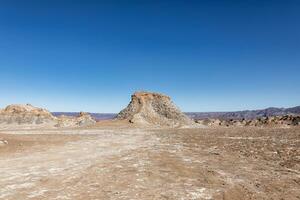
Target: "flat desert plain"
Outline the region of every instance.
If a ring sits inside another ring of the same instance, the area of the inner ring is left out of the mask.
[[[300,199],[300,128],[258,128],[254,127],[167,129],[150,129],[127,126],[109,126],[99,125],[94,127],[86,128],[18,130],[6,130],[0,131],[0,138],[7,140],[8,144],[0,147],[0,199],[6,200],[35,199],[55,199],[59,200],[74,199],[119,199],[145,200],[162,199],[198,199],[224,199],[228,200],[243,199],[280,199],[293,200]]]

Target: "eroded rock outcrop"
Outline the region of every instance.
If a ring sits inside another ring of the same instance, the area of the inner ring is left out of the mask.
[[[36,125],[51,124],[55,124],[56,122],[56,118],[48,111],[44,109],[35,107],[29,104],[25,104],[27,105],[10,105],[5,108],[6,109],[0,110],[0,124],[13,125]]]
[[[88,126],[92,125],[96,123],[95,119],[93,119],[89,113],[81,112],[80,112],[78,116],[74,117],[66,116],[63,115],[63,116],[58,117],[58,122],[56,126],[59,127],[77,127]]]
[[[178,107],[176,107],[168,96],[161,94],[157,93],[143,92],[135,92],[131,97],[131,101],[128,106],[124,109],[117,115],[116,119],[123,120],[128,120],[129,122],[144,125],[174,126],[172,127],[179,126],[192,125],[195,123],[191,119],[181,112]]]
[[[97,122],[87,113],[81,112],[78,116],[74,117],[68,117],[64,116],[56,117],[51,114],[48,110],[40,108],[35,107],[29,104],[24,105],[9,105],[4,109],[0,111],[0,127],[16,127],[20,128],[24,127],[29,128],[41,127],[41,128],[45,127],[49,128],[54,127],[76,127],[87,126],[95,124]]]

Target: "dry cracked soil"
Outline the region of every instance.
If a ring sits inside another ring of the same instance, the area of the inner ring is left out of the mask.
[[[182,200],[195,199],[225,199],[229,200],[242,199],[264,199],[293,200],[300,199],[300,128],[213,128],[177,129],[144,129],[131,127],[123,128],[96,128],[33,130],[10,130],[0,131],[0,137],[8,141],[8,145],[0,146],[0,199],[6,200],[33,199],[55,199],[59,200],[72,199],[130,199],[134,200],[147,199],[177,199]]]

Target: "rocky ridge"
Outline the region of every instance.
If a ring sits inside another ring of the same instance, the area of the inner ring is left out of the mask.
[[[172,102],[170,97],[162,94],[157,93],[145,92],[136,92],[131,96],[131,100],[128,106],[119,113],[116,117],[116,119],[121,120],[126,120],[132,123],[143,125],[147,125],[168,126],[175,127],[188,125],[192,125],[195,123],[191,119],[181,112],[179,108]]]

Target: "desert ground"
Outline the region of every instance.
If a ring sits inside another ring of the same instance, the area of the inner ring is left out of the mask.
[[[293,200],[300,199],[300,127],[280,128],[236,127],[218,127],[179,129],[178,128],[166,129],[145,128],[126,125],[99,125],[91,127],[79,128],[42,129],[14,130],[10,129],[0,131],[0,137],[8,141],[7,145],[0,146],[0,199],[7,200],[32,199],[55,199],[59,200],[68,199],[166,199],[224,199],[228,200],[243,199],[280,199]]]

